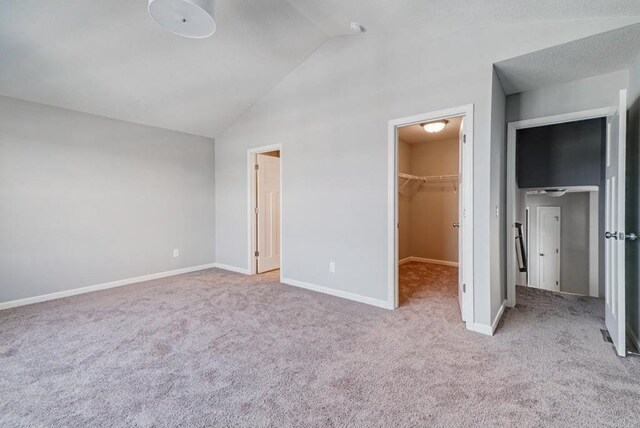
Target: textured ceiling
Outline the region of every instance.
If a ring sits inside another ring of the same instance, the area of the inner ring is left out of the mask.
[[[349,34],[349,22],[358,21],[365,25],[369,33],[391,33],[419,30],[446,31],[454,26],[514,24],[537,21],[582,19],[640,15],[640,0],[485,0],[218,0],[216,5],[218,29],[213,37],[201,40],[185,39],[167,32],[152,20],[147,11],[147,0],[0,0],[0,95],[4,95],[118,119],[212,137],[217,136],[330,37]]]
[[[291,4],[330,36],[350,35],[349,26],[350,21],[359,22],[365,26],[368,32],[385,34],[428,29],[435,31],[441,31],[463,26],[485,26],[552,21],[572,20],[624,16],[640,16],[640,1],[635,0],[442,0],[289,0]]]
[[[510,59],[495,64],[497,70],[504,89],[507,94],[511,94],[594,76],[628,68],[635,57],[640,51],[640,23],[599,34]]]
[[[426,143],[459,138],[459,130],[462,118],[460,117],[450,118],[448,124],[441,132],[435,133],[427,133],[419,124],[409,126],[401,127],[398,132],[398,138],[403,141],[411,144]]]
[[[228,126],[326,40],[326,36],[284,0],[217,0],[218,29],[213,37],[199,40],[182,38],[162,29],[147,13],[147,0],[1,0],[0,5],[0,94],[123,120],[213,137]]]

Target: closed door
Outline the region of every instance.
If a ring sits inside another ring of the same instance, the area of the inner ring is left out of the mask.
[[[255,159],[257,168],[256,175],[256,254],[257,272],[260,273],[280,268],[280,158],[268,155],[258,154]]]
[[[626,356],[625,280],[625,172],[626,136],[626,90],[621,90],[612,108],[611,113],[607,120],[606,175],[605,198],[605,225],[606,231],[605,238],[605,324],[619,356]]]
[[[561,211],[559,207],[538,207],[538,270],[539,288],[555,291],[560,291],[560,239]]]

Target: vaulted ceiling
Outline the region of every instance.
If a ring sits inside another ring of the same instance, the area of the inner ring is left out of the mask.
[[[149,15],[146,0],[2,0],[0,4],[0,94],[128,121],[213,137],[229,125],[326,40],[326,36],[284,0],[219,0],[216,9],[218,28],[214,36],[204,39],[187,39],[170,33],[158,25]]]
[[[329,38],[349,34],[349,23],[354,20],[365,25],[369,35],[428,30],[440,32],[463,26],[488,26],[547,21],[556,21],[624,16],[640,16],[640,2],[636,0],[487,0],[218,0],[216,8],[218,28],[213,37],[199,40],[181,38],[164,30],[152,20],[147,12],[147,0],[3,0],[0,4],[0,95],[13,97],[118,119],[212,137],[216,137]]]

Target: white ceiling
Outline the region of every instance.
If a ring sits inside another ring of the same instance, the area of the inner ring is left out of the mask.
[[[506,60],[495,64],[497,70],[504,89],[507,94],[517,93],[542,87],[590,77],[628,68],[640,50],[640,23],[599,34],[517,57]]]
[[[479,25],[500,25],[539,21],[584,19],[635,15],[640,16],[640,1],[636,0],[428,0],[218,0],[216,5],[218,29],[213,37],[201,40],[185,39],[167,32],[152,20],[147,11],[147,0],[1,0],[0,5],[0,94],[113,118],[212,137],[217,136],[311,54],[329,37],[350,34],[348,27],[351,21],[358,21],[366,26],[368,33],[391,33],[419,30],[446,31],[456,26]]]
[[[330,36],[350,35],[349,24],[353,20],[364,25],[368,32],[385,34],[428,29],[440,31],[463,26],[484,26],[539,22],[640,15],[640,1],[635,0],[440,0],[289,0],[291,4]]]
[[[214,36],[202,40],[182,38],[162,29],[147,13],[147,0],[1,0],[0,5],[0,94],[119,119],[212,137],[220,133],[326,40],[326,36],[284,0],[219,0],[216,7],[218,28]]]
[[[441,132],[435,133],[428,133],[418,124],[409,126],[401,127],[398,132],[398,138],[410,144],[426,143],[460,138],[459,137],[459,130],[462,119],[461,117],[448,118],[449,122]]]

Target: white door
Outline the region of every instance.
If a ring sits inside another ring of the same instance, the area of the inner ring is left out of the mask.
[[[257,272],[260,273],[280,268],[280,158],[259,153],[256,157],[257,172],[256,177],[256,247]]]
[[[625,174],[626,136],[626,90],[621,90],[607,120],[606,175],[605,202],[605,324],[619,356],[626,356],[625,295]]]
[[[464,277],[463,262],[464,246],[462,229],[465,225],[462,213],[463,213],[463,203],[464,199],[462,182],[463,176],[462,176],[464,161],[463,155],[465,151],[463,146],[464,142],[464,118],[463,118],[460,125],[459,136],[459,171],[458,175],[459,179],[458,188],[458,194],[459,198],[458,203],[458,224],[453,226],[458,227],[458,295],[462,321],[467,321],[466,318],[464,303]]]
[[[560,291],[560,247],[561,217],[561,211],[560,207],[538,207],[538,280],[539,288],[555,291]]]

